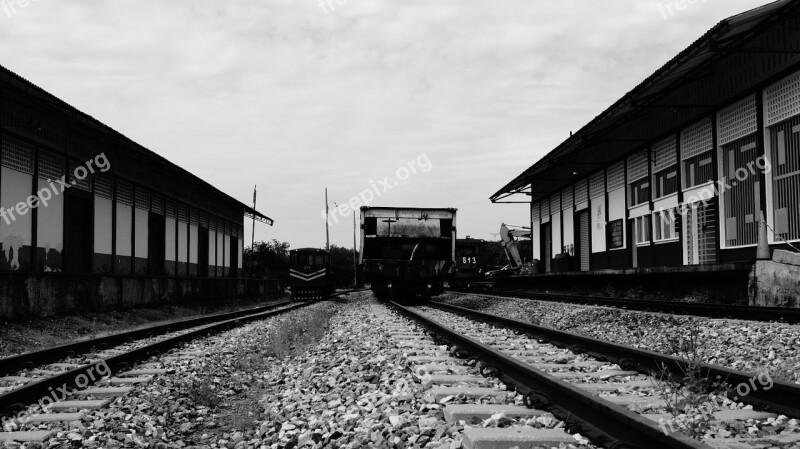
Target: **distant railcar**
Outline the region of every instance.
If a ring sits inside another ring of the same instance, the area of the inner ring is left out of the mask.
[[[494,280],[486,277],[486,272],[498,268],[494,265],[490,265],[491,261],[489,259],[493,253],[487,250],[489,245],[499,245],[499,242],[491,242],[481,239],[475,239],[467,238],[465,239],[457,239],[455,253],[455,271],[449,281],[450,288],[454,290],[465,291],[480,291],[491,290],[494,284]]]
[[[304,300],[327,299],[333,294],[334,290],[330,269],[330,253],[324,249],[310,248],[301,248],[290,251],[290,270],[289,275],[292,300]]]
[[[423,208],[361,207],[361,252],[360,257],[365,280],[379,298],[404,299],[420,297],[424,301],[443,292],[445,281],[452,272],[455,262],[456,222],[456,209],[448,208],[437,209]]]

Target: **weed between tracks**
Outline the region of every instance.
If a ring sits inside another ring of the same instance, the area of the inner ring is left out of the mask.
[[[666,411],[672,415],[668,423],[661,423],[666,434],[667,425],[671,431],[680,431],[696,439],[702,438],[712,427],[715,412],[722,409],[722,402],[730,389],[729,385],[718,376],[712,377],[709,371],[703,369],[706,349],[701,336],[701,328],[698,322],[690,322],[684,335],[671,335],[666,338],[672,352],[678,354],[684,364],[680,373],[672,373],[668,367],[662,364],[661,372],[657,379],[656,388],[659,395],[666,403]]]

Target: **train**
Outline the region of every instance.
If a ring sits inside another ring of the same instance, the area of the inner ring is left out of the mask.
[[[330,298],[335,290],[331,274],[330,253],[324,249],[312,248],[301,248],[288,251],[290,264],[289,275],[289,284],[291,291],[291,299],[296,301],[313,300],[322,300]]]
[[[486,277],[487,272],[501,268],[494,263],[495,255],[500,251],[498,242],[491,242],[481,239],[468,238],[456,240],[455,269],[448,282],[450,289],[464,291],[485,291],[492,290],[494,286],[494,279]],[[491,251],[493,247],[498,247],[495,251]]]
[[[444,284],[453,271],[455,264],[456,232],[456,208],[421,208],[364,206],[360,208],[361,242],[360,262],[365,280],[378,298],[404,301],[418,299],[424,302],[444,291]]]

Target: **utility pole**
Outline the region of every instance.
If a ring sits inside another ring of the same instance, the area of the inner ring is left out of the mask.
[[[253,268],[254,262],[254,242],[255,222],[256,200],[256,191],[257,185],[254,185],[253,204],[253,215],[252,224],[251,245],[251,249],[250,266],[251,276],[253,275],[254,267]]]
[[[328,195],[327,186],[325,189],[325,208],[326,214],[325,218],[326,226],[326,250],[328,251],[330,250],[329,235],[329,214]]]
[[[354,274],[354,288],[358,286],[357,279],[357,257],[356,244],[357,234],[356,217],[356,213],[357,212],[353,211],[354,236],[353,258]]]

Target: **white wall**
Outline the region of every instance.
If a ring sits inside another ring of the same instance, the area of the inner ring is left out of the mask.
[[[563,227],[563,245],[565,246],[574,245],[574,215],[571,209],[562,212]]]
[[[132,248],[131,241],[133,217],[133,210],[132,206],[116,203],[116,256],[132,256]]]
[[[533,254],[533,259],[541,260],[541,238],[540,223],[537,219],[537,221],[533,222],[531,228],[531,234]]]
[[[112,216],[113,204],[111,199],[95,196],[94,199],[94,252],[99,254],[112,255]]]
[[[188,223],[178,221],[178,240],[177,244],[178,250],[178,262],[187,262],[188,258],[187,253],[187,249]]]
[[[193,264],[197,264],[198,260],[198,226],[194,225],[189,225],[189,262]]]
[[[214,269],[217,265],[216,260],[216,255],[217,251],[216,250],[217,246],[216,239],[216,232],[209,230],[208,236],[209,240],[208,246],[209,250],[209,267]],[[213,274],[216,271],[211,270]]]
[[[175,252],[176,244],[175,239],[176,219],[171,217],[165,217],[165,257],[166,261],[173,262],[175,261]]]
[[[606,251],[606,241],[605,228],[606,224],[605,211],[605,196],[600,196],[590,200],[590,221],[591,229],[592,253],[602,252]]]
[[[32,175],[2,167],[2,182],[0,186],[0,205],[7,209],[6,216],[10,224],[0,217],[0,244],[3,244],[3,251],[7,251],[6,244],[15,249],[18,245],[30,246],[32,242],[32,214],[30,210],[24,215],[19,215],[14,208],[20,201],[24,202],[31,194]],[[10,252],[9,264],[16,258],[13,252]],[[20,268],[28,268],[23,266],[17,267],[16,263],[11,269],[15,271]]]
[[[135,216],[135,258],[148,258],[148,250],[149,216],[148,211],[136,208],[134,216]]]
[[[63,234],[64,212],[64,199],[63,195],[57,195],[48,200],[46,207],[42,202],[38,208],[37,227],[37,246],[41,248],[47,248],[58,251],[60,253],[63,249],[64,238]],[[38,179],[37,186],[37,191],[44,189],[51,190],[47,181],[43,179]],[[108,224],[109,228],[107,229],[110,240],[110,226],[111,216],[109,207]]]
[[[553,258],[556,255],[561,253],[562,246],[561,229],[561,212],[555,212],[552,216],[551,220],[552,240],[552,249],[551,253]]]

